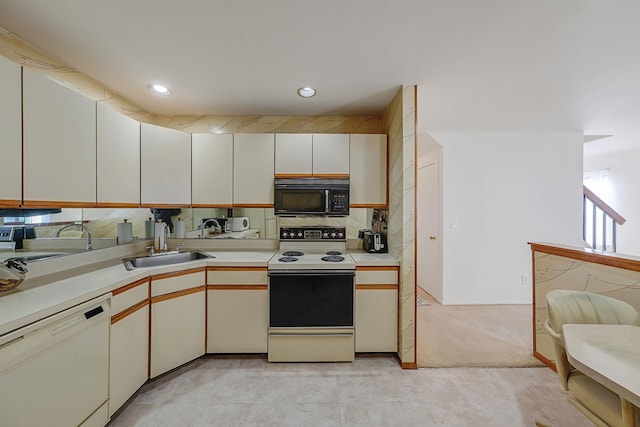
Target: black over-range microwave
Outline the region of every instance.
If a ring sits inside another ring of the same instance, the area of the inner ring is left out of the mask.
[[[300,178],[276,178],[274,183],[275,191],[274,206],[276,215],[322,215],[345,216],[349,215],[349,179]]]

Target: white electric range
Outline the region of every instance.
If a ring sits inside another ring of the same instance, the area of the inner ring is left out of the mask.
[[[269,327],[268,360],[279,362],[317,362],[354,361],[354,341],[355,261],[346,251],[345,227],[308,227],[280,228],[280,250],[268,262],[269,286]]]

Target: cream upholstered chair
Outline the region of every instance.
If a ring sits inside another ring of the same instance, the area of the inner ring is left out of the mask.
[[[546,296],[546,301],[548,316],[545,327],[553,339],[556,358],[557,373],[564,388],[570,392],[568,399],[572,404],[598,426],[622,426],[622,410],[619,396],[591,378],[578,371],[569,363],[564,345],[564,340],[562,334],[562,324],[619,324],[640,325],[640,313],[628,303],[606,296],[587,292],[570,290],[552,290]],[[640,412],[636,409],[636,420]]]

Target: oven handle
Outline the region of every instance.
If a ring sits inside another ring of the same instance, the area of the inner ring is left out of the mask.
[[[327,189],[325,189],[325,213],[328,214],[329,212],[329,190]]]
[[[269,270],[268,273],[269,276],[316,276],[323,275],[321,276],[334,275],[348,275],[355,276],[355,270],[346,270],[324,269],[298,269],[296,270]]]
[[[352,336],[353,334],[354,333],[350,333],[344,332],[346,333],[269,333],[270,336],[316,336],[333,337],[337,337]]]

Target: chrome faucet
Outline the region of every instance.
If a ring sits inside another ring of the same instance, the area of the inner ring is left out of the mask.
[[[90,228],[81,223],[72,223],[74,224],[69,224],[64,226],[57,230],[55,237],[60,237],[60,233],[65,230],[69,228],[74,228],[78,227],[87,232],[88,239],[86,249],[88,250],[92,250],[92,234]]]

